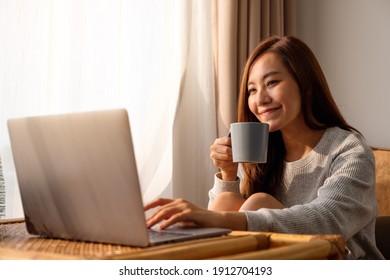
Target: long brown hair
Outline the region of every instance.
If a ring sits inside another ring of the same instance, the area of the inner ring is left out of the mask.
[[[247,84],[250,71],[253,64],[259,57],[266,53],[273,53],[278,55],[284,65],[288,70],[298,84],[302,103],[301,106],[305,122],[308,127],[315,130],[323,130],[327,128],[336,126],[348,130],[356,130],[346,123],[332,96],[324,74],[318,62],[313,53],[307,45],[297,38],[290,36],[280,37],[272,36],[262,41],[261,41],[248,58],[242,75],[238,105],[238,122],[256,122],[260,121],[256,117],[250,110],[248,104],[248,95]],[[242,191],[245,198],[256,192],[266,192],[271,194],[275,194],[276,187],[280,186],[283,173],[285,150],[283,139],[280,131],[270,132],[269,139],[267,163],[261,164],[243,164],[244,175],[242,181]]]

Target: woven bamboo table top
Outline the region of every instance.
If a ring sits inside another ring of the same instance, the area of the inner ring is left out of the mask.
[[[344,243],[340,236],[333,235],[324,236],[306,235],[297,235],[270,233],[240,232],[233,232],[227,236],[208,238],[143,248],[118,245],[45,238],[29,234],[22,219],[15,220],[0,220],[0,259],[342,259],[344,251]]]

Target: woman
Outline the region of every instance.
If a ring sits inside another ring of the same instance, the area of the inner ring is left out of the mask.
[[[220,171],[215,177],[215,183],[209,194],[209,210],[200,208],[182,199],[158,199],[145,206],[146,210],[160,206],[148,219],[148,227],[162,221],[161,229],[178,222],[188,225],[224,227],[236,230],[265,231],[304,234],[341,234],[346,241],[346,259],[383,259],[376,246],[374,230],[377,211],[375,192],[375,166],[373,153],[361,135],[344,120],[330,92],[324,75],[312,51],[301,41],[293,37],[277,37],[273,36],[261,42],[248,58],[243,74],[240,90],[238,110],[238,122],[257,121],[269,124],[269,143],[267,164],[244,164],[240,167],[232,161],[231,144],[229,136],[217,139],[211,147],[211,158]]]

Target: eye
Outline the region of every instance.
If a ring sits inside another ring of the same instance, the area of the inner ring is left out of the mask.
[[[255,94],[256,93],[256,89],[254,88],[249,88],[248,90],[248,94],[251,95]]]
[[[279,83],[279,81],[277,80],[271,80],[266,83],[267,87],[270,87],[275,85]]]

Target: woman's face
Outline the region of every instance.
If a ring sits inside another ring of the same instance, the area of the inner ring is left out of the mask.
[[[250,111],[255,115],[260,122],[269,124],[269,131],[271,132],[279,130],[284,131],[291,129],[297,129],[305,124],[301,110],[301,99],[298,85],[290,73],[284,65],[278,55],[271,53],[265,53],[254,62],[250,70],[249,74],[247,87],[249,92],[248,103]]]

